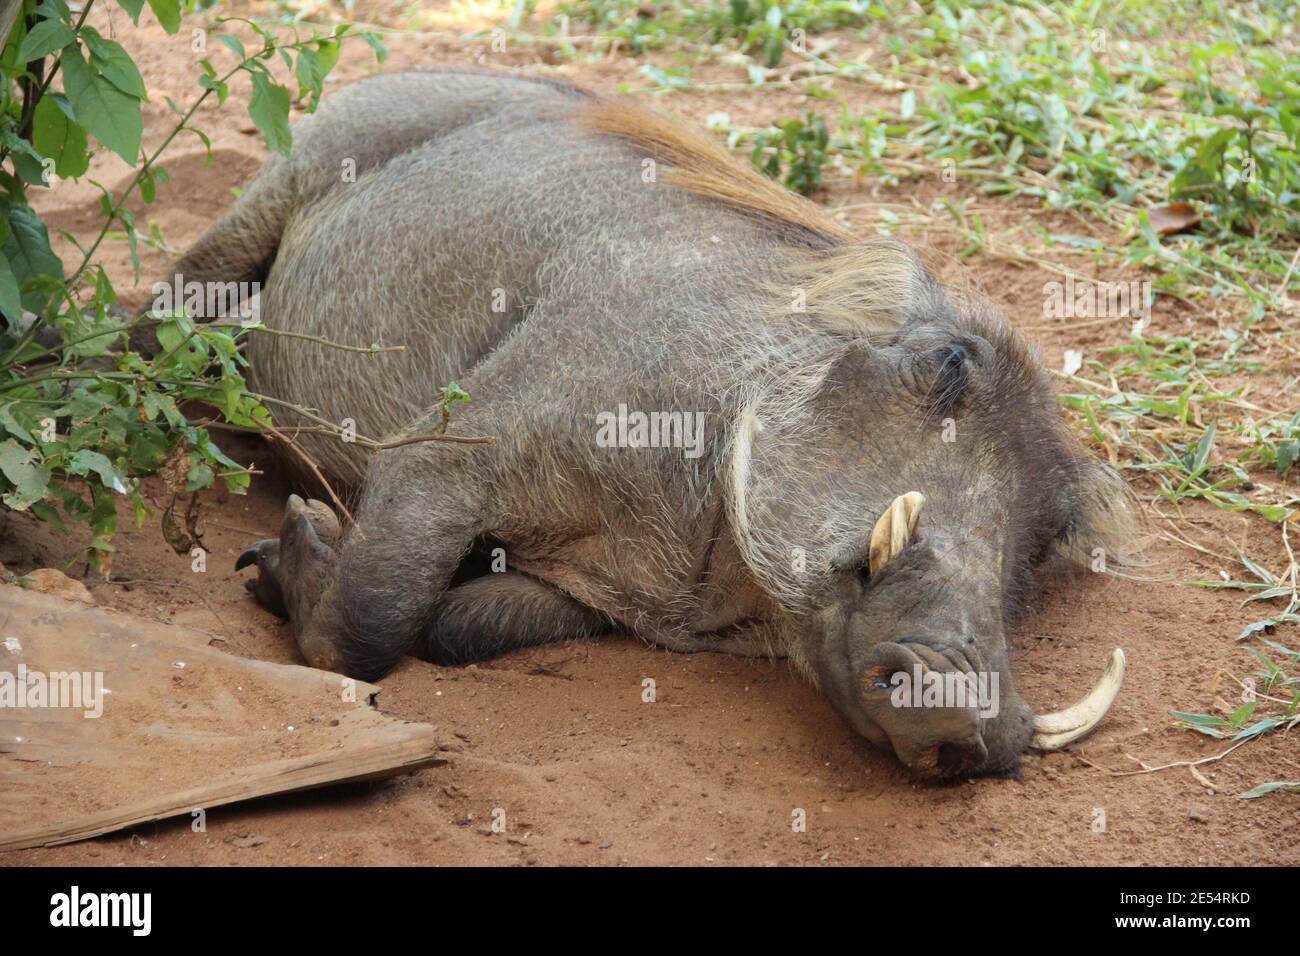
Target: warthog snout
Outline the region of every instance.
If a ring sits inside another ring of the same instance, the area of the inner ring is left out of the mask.
[[[1030,746],[1052,750],[1087,733],[1105,714],[1122,678],[1122,653],[1117,654],[1101,683],[1082,703],[1060,714],[1035,717],[1014,686],[1004,634],[1000,554],[990,542],[971,532],[957,537],[936,531],[921,533],[924,496],[915,492],[898,496],[884,512],[873,531],[865,575],[844,567],[836,601],[822,616],[829,628],[819,667],[819,678],[840,710],[860,733],[926,778],[941,779],[1010,769]]]
[[[1009,686],[1004,688],[1002,672],[988,670],[973,642],[965,647],[938,634],[926,642],[878,643],[869,650],[859,692],[859,707],[878,732],[866,734],[879,745],[892,749],[902,762],[924,776],[936,779],[997,770],[1012,765],[1029,744],[1031,725],[1030,711]]]

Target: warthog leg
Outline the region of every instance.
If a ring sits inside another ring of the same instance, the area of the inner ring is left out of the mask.
[[[581,603],[551,584],[519,572],[505,571],[477,577],[446,591],[436,607],[424,641],[417,645],[416,655],[439,664],[463,664],[488,658],[513,649],[571,639],[589,638],[613,630],[614,624],[606,615]]]

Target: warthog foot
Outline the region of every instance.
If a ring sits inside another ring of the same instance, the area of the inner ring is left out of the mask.
[[[280,543],[278,539],[263,539],[244,551],[237,560],[235,569],[239,570],[255,564],[258,570],[258,577],[244,581],[245,587],[263,608],[284,619],[289,619],[289,614],[284,602],[279,582],[279,555]]]
[[[297,495],[290,495],[287,501],[279,538],[261,540],[243,552],[235,564],[236,571],[256,564],[258,577],[247,581],[245,586],[263,608],[291,621],[300,650],[313,666],[337,670],[341,664],[337,650],[322,636],[331,632],[330,627],[310,627],[321,597],[332,584],[336,552],[342,537],[342,530],[337,518],[328,506],[314,499],[305,501]]]

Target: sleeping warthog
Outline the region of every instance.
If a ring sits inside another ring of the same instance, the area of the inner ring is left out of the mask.
[[[323,434],[303,434],[301,444],[333,482],[361,488],[356,526],[344,530],[326,507],[291,496],[279,540],[260,542],[239,560],[259,569],[253,592],[290,619],[300,650],[312,664],[373,680],[410,652],[447,665],[478,660],[514,648],[619,630],[674,650],[788,656],[859,732],[928,777],[996,771],[1013,766],[1027,746],[1060,747],[1097,724],[1117,691],[1124,659],[1117,651],[1101,684],[1074,709],[1035,719],[1010,679],[1006,627],[1052,552],[1117,554],[1131,510],[1122,484],[1070,437],[1038,360],[999,316],[952,299],[902,243],[854,240],[827,214],[734,161],[721,147],[654,114],[556,83],[469,71],[387,75],[343,89],[297,126],[293,159],[272,158],[230,212],[181,262],[185,282],[264,282],[260,314],[267,327],[347,343],[406,344],[406,352],[366,357],[286,336],[254,335],[249,352],[255,387],[371,436],[428,436],[442,420],[438,387],[456,380],[474,399],[453,414],[447,437],[494,436],[492,445],[420,440],[373,453]],[[900,675],[994,688],[994,705],[898,706]]]

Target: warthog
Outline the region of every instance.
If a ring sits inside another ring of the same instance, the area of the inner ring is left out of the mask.
[[[255,334],[248,353],[256,387],[366,435],[395,438],[378,451],[308,431],[298,443],[332,482],[361,489],[355,524],[344,529],[326,506],[290,497],[279,538],[250,547],[237,566],[258,565],[254,594],[290,619],[299,648],[311,664],[374,680],[411,652],[444,665],[470,662],[521,647],[621,630],[670,649],[788,657],[860,733],[928,777],[1010,769],[1029,746],[1060,747],[1098,723],[1118,689],[1124,658],[1117,650],[1100,685],[1074,709],[1035,719],[1011,680],[1006,632],[1040,568],[1054,553],[1118,555],[1133,510],[1116,475],[1084,452],[1063,423],[1045,372],[1026,344],[989,308],[950,296],[903,243],[855,239],[827,213],[733,160],[722,147],[651,112],[560,84],[482,72],[431,71],[382,76],[342,89],[296,128],[293,158],[273,157],[227,215],[180,263],[184,281],[262,282],[262,322],[299,337]],[[995,702],[898,707],[902,675],[997,691]],[[445,438],[491,437],[491,445],[428,440],[443,420],[439,387],[455,380],[473,397],[453,412]],[[302,333],[349,344],[405,344],[403,353],[359,355],[301,339]]]

